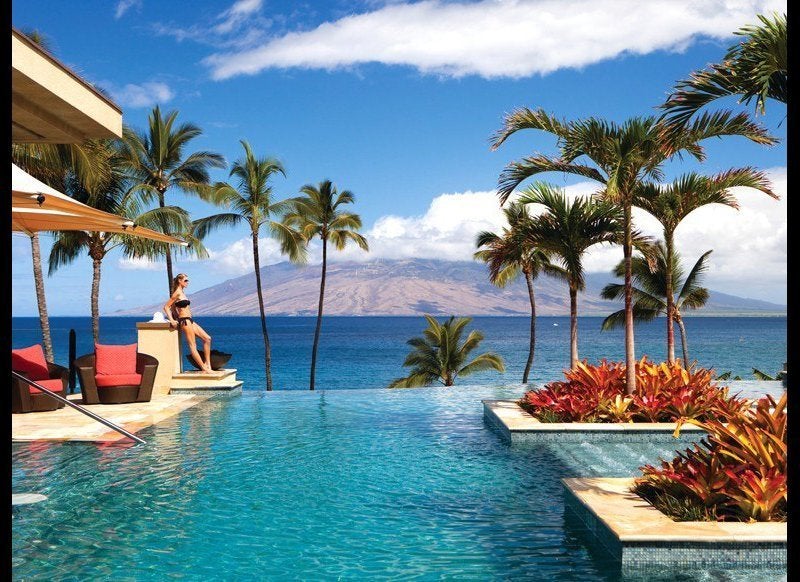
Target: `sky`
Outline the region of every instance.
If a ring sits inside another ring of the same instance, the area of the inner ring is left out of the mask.
[[[425,258],[471,261],[477,232],[503,228],[503,218],[495,191],[500,172],[509,162],[534,153],[555,154],[555,140],[545,132],[520,131],[494,152],[488,142],[508,112],[520,107],[541,108],[564,120],[598,116],[618,123],[635,116],[655,115],[677,81],[721,58],[737,39],[732,32],[755,21],[758,13],[786,12],[785,0],[479,0],[471,2],[374,0],[313,2],[273,2],[266,0],[159,2],[152,0],[84,0],[78,2],[13,0],[12,23],[18,30],[39,30],[56,57],[88,81],[104,89],[123,110],[123,124],[143,130],[155,104],[204,130],[186,149],[220,152],[229,164],[243,156],[242,139],[250,143],[256,155],[278,157],[287,173],[272,180],[277,199],[297,196],[301,187],[330,179],[339,189],[353,192],[371,250],[347,249],[329,260]],[[677,248],[687,263],[713,248],[706,283],[711,290],[786,304],[786,106],[773,101],[758,119],[781,143],[766,148],[737,137],[706,142],[706,162],[676,161],[666,167],[667,181],[691,170],[711,174],[748,165],[768,172],[779,202],[751,189],[736,191],[741,209],[713,206],[693,212],[677,230]],[[129,261],[113,250],[103,262],[100,298],[101,314],[168,299],[165,263]],[[215,232],[204,240],[210,258],[176,257],[176,271],[190,274],[192,292],[252,271],[252,247],[245,226]],[[91,261],[87,255],[45,277],[48,307],[51,316],[90,314]],[[29,237],[16,233],[12,240],[12,316],[36,315]],[[619,247],[593,249],[586,260],[587,272],[608,272],[623,256]],[[218,208],[172,189],[166,198],[198,218],[219,212]],[[550,173],[541,178],[566,189],[569,195],[591,194],[597,186],[573,177]],[[264,235],[261,245],[262,266],[283,261],[277,245]],[[634,212],[635,225],[647,234],[660,235],[659,223],[642,212]],[[719,103],[734,110],[755,112],[730,98]],[[53,236],[42,233],[42,255],[47,258]],[[228,180],[228,169],[211,171],[214,180]],[[311,246],[311,266],[320,262],[319,246]]]

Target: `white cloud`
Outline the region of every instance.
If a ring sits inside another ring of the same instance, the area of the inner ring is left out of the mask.
[[[252,14],[257,13],[260,9],[262,4],[262,0],[239,0],[220,15],[221,23],[213,28],[217,33],[224,34],[231,32],[248,19]]]
[[[140,10],[142,6],[142,0],[121,0],[116,4],[115,15],[115,19],[120,19],[130,8],[135,7]]]
[[[209,253],[209,258],[199,261],[206,265],[213,271],[222,275],[233,276],[239,276],[253,271],[253,250],[251,238],[244,238],[236,241],[219,250],[208,249]],[[281,254],[279,242],[267,237],[259,239],[259,260],[262,267],[278,263],[287,259]]]
[[[469,3],[459,3],[428,0],[414,3],[390,4],[379,9],[324,23],[312,30],[288,33],[246,50],[214,54],[204,59],[214,79],[220,80],[243,74],[254,74],[269,68],[316,68],[329,70],[373,62],[413,67],[423,73],[457,77],[477,75],[487,78],[506,77],[516,78],[549,73],[562,68],[579,68],[628,53],[643,54],[658,50],[684,51],[699,35],[719,39],[730,38],[734,30],[755,20],[755,13],[786,12],[786,2],[781,0],[618,0],[485,0]]]
[[[109,82],[104,82],[100,84],[107,88],[116,102],[123,107],[136,108],[145,108],[170,101],[175,95],[174,91],[165,83],[161,82],[146,82],[139,84],[127,84],[121,87],[115,85]]]
[[[123,270],[134,270],[157,271],[165,270],[164,263],[160,261],[155,261],[145,258],[120,258],[117,263],[119,268]]]
[[[238,50],[244,50],[252,47],[263,41],[267,32],[272,26],[274,21],[261,15],[263,0],[239,0],[227,9],[213,17],[205,19],[205,22],[184,26],[176,24],[153,23],[153,29],[156,34],[173,37],[179,42],[188,40],[217,47]]]

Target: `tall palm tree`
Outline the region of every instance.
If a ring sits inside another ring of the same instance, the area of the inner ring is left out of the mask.
[[[712,137],[739,135],[761,144],[773,144],[777,141],[759,125],[749,120],[746,114],[733,115],[730,111],[704,114],[678,130],[670,129],[652,117],[636,117],[619,124],[592,117],[575,121],[561,121],[541,110],[522,108],[506,115],[502,128],[492,137],[492,148],[496,149],[516,132],[525,129],[537,129],[553,134],[557,139],[558,156],[536,154],[508,164],[499,177],[498,194],[503,204],[519,184],[532,176],[547,172],[569,173],[594,180],[603,185],[605,197],[623,209],[623,254],[626,265],[625,284],[625,312],[626,394],[633,394],[636,388],[634,332],[633,323],[630,267],[633,244],[632,208],[634,196],[642,182],[662,180],[662,165],[676,155],[685,152],[700,161],[706,159],[700,141]]]
[[[330,180],[323,180],[318,186],[306,185],[300,189],[303,196],[293,199],[294,208],[285,218],[286,224],[296,228],[307,243],[318,237],[322,243],[322,261],[318,311],[312,353],[310,376],[310,390],[315,390],[315,373],[323,310],[327,263],[327,249],[329,240],[336,250],[343,250],[350,240],[365,251],[369,250],[368,242],[364,236],[357,232],[362,226],[360,215],[344,211],[343,205],[355,203],[355,196],[347,189],[339,193]]]
[[[233,226],[244,222],[249,226],[264,347],[266,389],[270,392],[273,388],[271,372],[271,348],[266,320],[261,275],[259,248],[259,237],[262,227],[266,227],[269,236],[279,241],[283,253],[287,254],[292,262],[301,263],[306,262],[306,251],[301,237],[294,230],[275,218],[281,216],[291,208],[290,200],[275,200],[270,180],[277,173],[285,175],[285,170],[278,160],[268,157],[256,158],[248,141],[240,140],[244,150],[244,157],[239,159],[232,165],[229,176],[238,179],[237,188],[223,182],[216,185],[213,200],[216,204],[231,208],[233,212],[217,214],[195,221],[195,233],[198,238],[203,238],[211,231],[221,226]]]
[[[678,82],[673,92],[661,107],[665,111],[663,115],[674,125],[685,125],[696,112],[716,99],[731,96],[739,96],[739,102],[748,105],[754,98],[757,113],[765,114],[767,98],[784,103],[788,102],[787,19],[785,13],[781,15],[775,13],[770,17],[756,15],[762,25],[750,25],[743,27],[734,34],[744,37],[743,41],[729,48],[721,63],[711,65],[707,69],[692,73],[689,79]]]
[[[493,369],[502,373],[506,370],[502,358],[495,353],[487,352],[479,355],[467,363],[470,352],[477,348],[484,337],[480,331],[472,330],[462,342],[462,337],[465,326],[471,322],[471,318],[456,318],[452,316],[444,323],[440,323],[430,315],[424,315],[429,327],[423,331],[423,336],[410,339],[407,344],[414,348],[405,359],[403,366],[412,367],[411,372],[407,377],[395,379],[388,387],[393,388],[408,388],[425,386],[437,382],[447,387],[454,385],[456,378],[480,371]]]
[[[675,263],[672,259],[675,248],[675,232],[680,223],[690,214],[697,209],[710,204],[721,204],[738,209],[738,202],[729,189],[736,187],[747,187],[759,190],[774,198],[778,198],[770,189],[770,183],[765,174],[752,168],[742,168],[730,170],[713,176],[705,176],[694,173],[687,174],[666,185],[650,183],[643,184],[634,201],[635,206],[643,209],[656,218],[662,225],[666,257],[663,263],[666,270],[664,281],[666,285],[664,292],[667,303],[665,312],[667,329],[667,357],[669,364],[675,360],[675,348],[673,324],[676,320],[673,290],[673,278],[669,272]]]
[[[499,234],[485,231],[478,234],[476,238],[476,246],[479,250],[474,253],[474,258],[485,262],[489,270],[489,279],[492,284],[502,288],[522,274],[526,283],[531,311],[530,322],[529,351],[522,379],[522,384],[527,384],[534,359],[535,346],[536,305],[533,281],[543,272],[552,276],[564,278],[566,273],[562,268],[551,263],[548,254],[540,249],[531,245],[525,236],[526,228],[532,220],[526,205],[513,203],[503,209],[508,226]]]
[[[168,112],[164,118],[157,105],[148,116],[148,132],[139,132],[127,127],[123,128],[123,137],[126,147],[127,159],[131,172],[144,192],[155,196],[161,209],[166,206],[166,193],[172,187],[184,192],[197,195],[204,199],[212,195],[209,172],[210,168],[223,168],[227,165],[221,155],[207,151],[199,151],[186,155],[185,150],[189,142],[203,133],[195,124],[185,123],[175,126],[178,111]],[[149,256],[165,256],[168,282],[168,294],[172,291],[173,274],[172,255],[169,245],[154,242],[151,246]],[[166,234],[174,234],[164,222],[159,229]]]
[[[572,369],[578,364],[577,292],[585,288],[585,276],[583,266],[583,256],[588,249],[598,244],[621,242],[622,214],[618,207],[608,202],[587,197],[579,197],[569,200],[563,190],[544,183],[536,183],[522,192],[519,203],[544,205],[544,212],[534,217],[527,226],[526,237],[530,243],[553,254],[561,264],[569,288],[570,306],[570,356]]]
[[[126,174],[126,169],[119,151],[119,143],[104,140],[98,143],[105,155],[95,157],[95,163],[108,165],[104,173],[110,177],[102,182],[86,182],[73,172],[67,176],[65,192],[77,200],[95,208],[130,219],[137,224],[148,227],[157,224],[167,224],[176,230],[189,219],[185,209],[174,207],[165,207],[144,211]],[[99,343],[99,296],[102,261],[111,250],[121,246],[125,256],[137,257],[138,238],[115,233],[80,231],[63,231],[57,233],[49,257],[49,275],[63,265],[73,262],[82,252],[87,252],[93,263],[93,272],[91,292],[91,315],[94,341]]]
[[[656,246],[654,269],[652,260],[648,260],[641,256],[634,256],[632,263],[632,268],[635,285],[633,289],[634,299],[633,312],[636,321],[650,321],[662,314],[666,315],[671,310],[673,320],[678,323],[682,344],[684,366],[688,366],[689,360],[687,336],[682,317],[682,310],[697,309],[705,305],[709,297],[708,289],[701,287],[701,279],[707,268],[706,261],[712,250],[705,252],[697,261],[685,279],[678,252],[669,253],[664,242]],[[602,298],[613,300],[622,298],[624,294],[624,284],[612,283],[605,286],[601,293]],[[602,329],[607,330],[622,326],[625,318],[624,309],[610,314],[602,323]],[[619,263],[614,271],[615,276],[620,277],[624,276],[624,263]],[[678,290],[675,297],[673,290]]]

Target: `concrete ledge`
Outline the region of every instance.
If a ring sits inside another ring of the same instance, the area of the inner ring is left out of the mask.
[[[703,430],[695,426],[686,424],[681,428],[681,436],[675,440],[673,433],[676,427],[676,423],[543,423],[521,408],[515,400],[483,400],[485,421],[506,440],[512,443],[525,442],[580,442],[593,441],[616,442],[648,442],[689,443],[698,441],[705,434]]]
[[[217,394],[224,395],[240,395],[242,392],[243,381],[236,381],[231,384],[219,384],[203,385],[170,387],[170,395],[179,394],[196,394],[213,395]]]
[[[717,566],[733,567],[738,566],[779,568],[787,566],[787,524],[775,522],[746,523],[740,522],[675,522],[629,490],[634,480],[630,478],[575,478],[562,480],[566,490],[565,509],[573,513],[587,528],[591,536],[605,548],[625,568],[662,568],[666,566],[710,567]]]

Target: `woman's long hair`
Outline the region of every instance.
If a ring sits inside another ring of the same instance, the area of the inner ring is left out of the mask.
[[[184,273],[180,273],[175,277],[174,278],[172,284],[171,294],[175,292],[175,291],[178,287],[179,283],[181,280],[186,278],[188,276]]]

